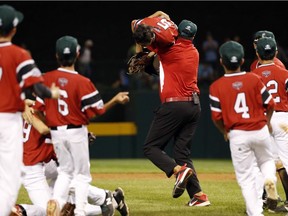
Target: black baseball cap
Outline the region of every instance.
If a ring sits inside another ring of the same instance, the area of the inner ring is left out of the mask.
[[[77,39],[71,36],[64,36],[60,38],[56,41],[56,53],[57,53],[59,57],[71,58],[75,58],[79,49],[79,47]]]
[[[259,38],[256,45],[256,50],[261,58],[262,58],[267,55],[272,54],[274,55],[277,49],[277,45],[275,39],[271,38]]]
[[[0,30],[5,33],[8,33],[15,27],[20,23],[23,21],[24,15],[20,12],[14,9],[12,6],[8,5],[4,4],[6,5],[0,5]]]
[[[179,25],[178,27],[178,31],[181,36],[186,37],[194,37],[197,31],[197,25],[192,22],[188,20],[182,20]]]
[[[239,64],[239,66],[243,57],[244,59],[244,50],[243,46],[239,43],[235,41],[228,41],[226,42],[220,46],[219,51],[221,57],[224,64],[225,65],[234,65]]]
[[[266,37],[275,39],[275,36],[273,32],[265,30],[259,30],[261,31],[257,31],[254,35],[254,42],[257,42],[258,40],[258,39]]]

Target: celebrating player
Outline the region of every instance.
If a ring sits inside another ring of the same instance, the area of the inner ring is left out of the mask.
[[[21,113],[24,109],[24,100],[26,95],[33,92],[42,97],[51,98],[59,98],[59,89],[52,85],[51,91],[42,84],[43,80],[40,70],[36,66],[34,61],[27,51],[11,43],[15,34],[18,24],[22,22],[24,16],[21,12],[17,11],[12,7],[8,5],[1,5],[0,9],[0,80],[0,91],[5,94],[0,101],[0,141],[1,145],[0,154],[1,161],[0,168],[0,189],[1,193],[0,204],[0,215],[5,216],[9,215],[11,208],[15,204],[21,183],[21,170],[23,150],[22,135],[22,120]]]
[[[274,110],[274,100],[267,90],[260,77],[252,73],[241,72],[241,66],[244,62],[244,50],[241,44],[233,41],[229,41],[221,45],[219,50],[220,56],[220,62],[224,68],[225,72],[224,76],[215,81],[210,87],[210,103],[212,119],[215,125],[224,136],[225,140],[230,140],[230,148],[232,160],[236,175],[237,181],[242,191],[246,206],[246,212],[249,216],[256,215],[263,215],[262,200],[258,195],[255,178],[256,174],[255,169],[252,165],[255,160],[264,177],[265,187],[268,195],[267,202],[268,208],[272,210],[276,208],[278,195],[276,189],[276,169],[271,150],[271,142],[269,130],[271,130],[270,120]]]
[[[159,108],[155,111],[155,115],[144,144],[144,154],[148,158],[160,169],[165,172],[168,178],[175,174],[176,180],[172,193],[173,198],[179,198],[187,189],[190,199],[187,206],[205,206],[210,205],[207,195],[203,193],[198,180],[195,168],[190,158],[191,148],[191,143],[200,116],[199,89],[197,85],[197,76],[199,60],[199,55],[198,51],[193,44],[193,40],[197,31],[197,26],[192,22],[188,20],[184,20],[180,23],[178,28],[166,13],[159,11],[146,18],[132,21],[131,25],[133,34],[136,44],[136,52],[141,52],[143,48],[147,48],[153,53],[157,53],[160,63],[160,98],[162,103]],[[171,139],[174,139],[174,159],[164,152],[164,149],[168,144]]]
[[[27,191],[30,199],[33,205],[25,204],[17,204],[12,210],[13,214],[9,216],[18,216],[20,215],[24,216],[37,215],[37,216],[46,215],[46,208],[47,202],[51,199],[53,187],[58,174],[57,169],[57,160],[50,137],[50,129],[44,124],[45,123],[33,114],[31,125],[24,121],[24,127],[23,131],[24,137],[24,170],[23,185]],[[129,210],[124,198],[124,191],[120,188],[118,188],[113,192],[95,187],[96,186],[89,185],[89,193],[88,198],[90,205],[86,205],[85,210],[88,215],[97,215],[101,214],[106,216],[113,215],[115,207],[120,212],[122,216],[126,216],[129,215]],[[70,197],[74,204],[74,186],[73,182],[70,186]],[[76,207],[75,205],[67,203],[66,206]],[[63,214],[70,208],[62,209]],[[24,119],[26,118],[26,113],[23,113]],[[73,211],[72,207],[69,211]],[[122,202],[121,206],[118,205]],[[49,186],[52,187],[50,190]]]
[[[276,212],[281,211],[288,212],[288,178],[286,170],[288,169],[288,134],[286,130],[288,126],[288,98],[287,94],[288,88],[288,71],[284,68],[277,66],[274,61],[276,57],[277,53],[277,48],[276,41],[272,38],[265,37],[258,40],[256,46],[256,53],[258,57],[259,65],[257,68],[252,71],[261,77],[268,90],[271,94],[274,99],[275,103],[275,111],[271,119],[271,123],[273,130],[272,135],[274,139],[273,148],[275,148],[275,152],[276,158],[274,159],[276,164],[277,171],[281,180],[286,196],[286,204],[281,207],[277,207]]]
[[[79,53],[79,47],[77,39],[71,36],[65,36],[58,39],[56,43],[56,54],[57,60],[60,66],[58,69],[45,73],[44,76],[45,84],[48,85],[54,82],[60,89],[60,98],[56,101],[47,99],[42,100],[37,96],[36,108],[41,111],[45,111],[47,124],[51,130],[51,136],[53,145],[59,162],[58,175],[53,192],[53,199],[48,202],[47,211],[48,216],[59,214],[68,197],[69,186],[73,177],[76,183],[75,186],[76,208],[74,212],[77,215],[85,215],[85,207],[87,200],[89,185],[91,181],[87,129],[90,118],[103,114],[108,109],[119,103],[123,104],[129,102],[128,92],[120,92],[108,102],[104,104],[98,91],[89,79],[77,73],[74,66]]]
[[[255,33],[254,36],[253,46],[256,52],[256,49],[257,43],[260,38],[273,38],[275,41],[275,36],[273,32],[265,30],[260,30]],[[256,58],[252,63],[250,66],[250,71],[251,71],[257,68],[261,65],[261,63],[258,58],[258,56],[256,56]],[[284,69],[285,69],[285,65],[282,63],[280,59],[279,59],[275,56],[274,60],[273,61],[275,64],[276,65]]]

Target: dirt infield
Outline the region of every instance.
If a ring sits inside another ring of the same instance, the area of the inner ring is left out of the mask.
[[[131,174],[123,173],[125,174],[117,173],[112,173],[114,174],[108,173],[104,173],[98,174],[94,173],[93,172],[92,177],[96,179],[98,178],[103,179],[110,179],[114,178],[121,179],[153,179],[157,178],[156,179],[166,178],[167,177],[163,174],[155,173],[129,173]],[[236,180],[235,174],[233,173],[225,173],[221,174],[217,173],[213,174],[209,173],[200,173],[199,175],[198,173],[198,178],[202,180],[230,180]]]

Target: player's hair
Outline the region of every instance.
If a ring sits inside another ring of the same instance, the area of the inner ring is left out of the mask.
[[[136,43],[141,44],[150,44],[152,39],[154,36],[153,28],[150,26],[142,24],[139,24],[135,30],[133,34],[133,37]]]
[[[225,65],[226,69],[233,71],[234,71],[240,67],[241,66],[241,62],[237,63],[239,62],[235,63],[228,62],[228,63],[224,61],[221,62]]]
[[[72,57],[69,55],[62,55],[64,56],[59,56],[57,57],[57,61],[60,66],[69,67],[75,64],[77,58]]]
[[[14,27],[12,26],[13,27],[4,29],[0,28],[0,35],[1,37],[5,37],[8,36]]]
[[[260,58],[263,60],[271,60],[275,57],[276,51],[268,50],[266,51],[264,52],[266,53],[261,54],[263,53],[259,54],[258,52]]]

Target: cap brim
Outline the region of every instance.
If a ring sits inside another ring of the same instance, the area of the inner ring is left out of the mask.
[[[24,17],[23,13],[22,13],[18,11],[16,11],[16,17],[18,18],[19,22],[17,23],[21,23],[23,21]]]

